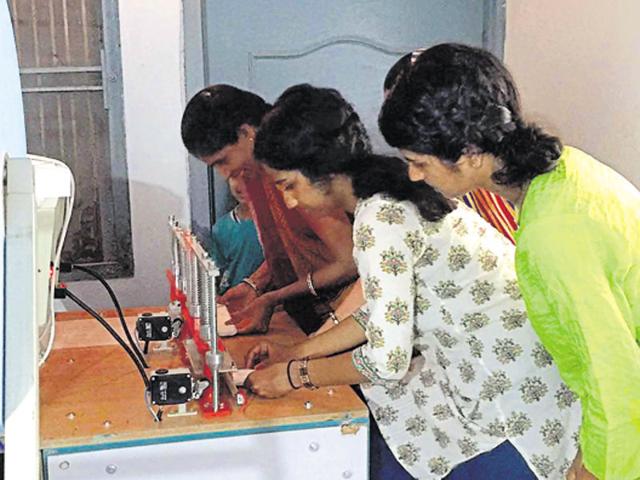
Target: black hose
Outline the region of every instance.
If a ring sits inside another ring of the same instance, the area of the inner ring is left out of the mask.
[[[67,288],[66,292],[66,296],[73,301],[80,307],[96,319],[114,338],[125,350],[135,364],[144,382],[146,388],[150,390],[150,382],[145,371],[143,366],[138,358],[131,349],[117,333],[108,323],[104,318],[70,291]]]
[[[110,285],[106,281],[103,276],[94,270],[77,264],[73,264],[73,268],[86,273],[98,280],[106,289],[117,311],[123,329],[132,349],[135,353],[145,369],[149,367],[137,344],[133,339],[126,323],[123,312],[114,292]]]

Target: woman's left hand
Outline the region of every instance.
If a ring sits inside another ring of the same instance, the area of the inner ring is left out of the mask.
[[[265,368],[257,370],[250,374],[245,381],[245,386],[259,396],[269,398],[277,398],[285,395],[290,392],[292,388],[288,380],[287,371],[287,363],[278,363]]]
[[[274,307],[267,294],[257,298],[245,308],[237,312],[231,314],[232,319],[226,322],[235,326],[240,334],[255,333],[267,333]]]
[[[261,341],[253,346],[248,352],[245,357],[245,368],[254,369],[266,368],[268,366],[280,362],[285,362],[294,357],[291,351],[291,347],[267,341]]]

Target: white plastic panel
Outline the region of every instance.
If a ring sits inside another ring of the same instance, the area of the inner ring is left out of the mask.
[[[6,445],[5,474],[8,479],[34,480],[38,477],[39,463],[38,366],[37,329],[35,319],[35,239],[36,223],[32,164],[24,159],[9,158],[5,161],[7,178],[5,204],[6,209],[5,268],[4,310],[5,314],[5,354],[4,403]]]
[[[290,480],[302,478],[306,480],[337,479],[368,480],[368,428],[364,425],[354,434],[342,434],[339,427],[332,427],[228,437],[105,450],[49,456],[47,462],[48,480],[147,479],[178,480],[208,479],[235,480]]]

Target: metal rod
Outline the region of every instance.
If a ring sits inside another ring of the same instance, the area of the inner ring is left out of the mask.
[[[217,314],[216,302],[215,275],[215,271],[207,270],[206,281],[206,295],[208,300],[207,305],[208,311],[207,315],[209,319],[209,329],[210,349],[214,356],[213,358],[217,359],[218,355]],[[219,370],[212,368],[212,377],[213,393],[212,400],[214,412],[217,412],[219,408]]]
[[[185,294],[188,308],[191,309],[192,300],[193,282],[193,267],[192,269],[193,257],[191,250],[185,250],[186,268],[186,287]]]
[[[178,243],[180,259],[181,279],[180,284],[180,288],[186,296],[188,289],[188,281],[189,271],[187,257],[187,253],[182,243],[178,237]]]
[[[178,239],[172,236],[172,259],[174,279],[174,285],[176,289],[180,289],[181,273],[180,257]]]
[[[190,311],[193,317],[200,318],[200,293],[201,289],[200,266],[198,259],[191,250],[192,264],[192,291],[191,300]]]
[[[200,330],[203,340],[209,340],[209,324],[211,319],[209,302],[210,302],[207,285],[208,287],[207,279],[208,281],[207,269],[199,261],[199,278],[200,282],[199,295],[200,317]]]

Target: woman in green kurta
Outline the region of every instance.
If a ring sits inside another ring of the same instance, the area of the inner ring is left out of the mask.
[[[511,200],[519,209],[519,229],[516,234],[516,266],[518,279],[532,324],[558,366],[565,382],[581,398],[583,422],[579,439],[581,450],[567,478],[640,479],[640,246],[640,192],[619,174],[578,149],[562,146],[559,140],[523,121],[516,86],[505,67],[487,51],[460,45],[442,44],[416,54],[411,69],[400,80],[384,104],[380,116],[381,131],[390,144],[399,148],[409,163],[409,173],[414,181],[425,181],[450,198],[484,187]]]

